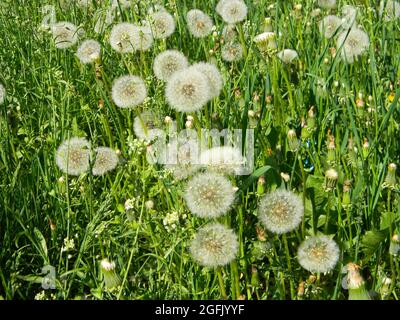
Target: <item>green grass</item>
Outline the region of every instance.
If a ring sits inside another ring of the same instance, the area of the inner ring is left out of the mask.
[[[329,48],[336,46],[334,40],[323,39],[318,30],[318,18],[311,18],[310,13],[316,6],[313,1],[300,1],[303,5],[301,12],[296,14],[293,1],[246,0],[249,8],[248,21],[241,25],[247,57],[236,63],[223,62],[219,50],[209,53],[219,42],[219,36],[196,40],[187,31],[185,17],[187,10],[198,8],[212,16],[218,33],[223,29],[224,23],[214,11],[216,1],[171,0],[161,2],[176,16],[177,26],[175,33],[165,41],[156,40],[152,49],[144,54],[119,55],[111,49],[108,40],[110,27],[102,34],[94,33],[93,12],[78,9],[63,11],[55,0],[45,4],[56,4],[57,21],[70,21],[85,28],[86,36],[102,42],[102,79],[96,78],[95,67],[81,65],[75,54],[76,47],[64,51],[56,49],[49,33],[37,30],[43,18],[43,1],[2,0],[0,4],[0,81],[7,90],[7,99],[0,109],[0,297],[7,299],[33,299],[41,290],[41,267],[50,264],[56,268],[57,289],[46,291],[46,297],[60,299],[216,299],[222,298],[217,271],[201,267],[192,260],[187,245],[204,221],[189,213],[182,196],[185,182],[177,183],[161,166],[147,164],[144,146],[136,140],[132,125],[138,111],[151,109],[163,118],[168,115],[177,120],[180,128],[184,127],[185,115],[173,111],[164,100],[164,85],[152,75],[152,63],[156,55],[168,48],[180,49],[192,62],[215,59],[226,81],[221,95],[196,114],[196,128],[245,128],[249,126],[248,110],[254,110],[260,115],[255,124],[255,172],[250,176],[239,176],[231,180],[240,188],[235,206],[222,220],[233,227],[240,238],[240,249],[236,260],[221,270],[222,283],[230,299],[348,299],[348,291],[342,288],[341,266],[353,262],[359,265],[367,288],[376,299],[398,299],[400,295],[399,257],[389,255],[390,236],[399,232],[400,209],[398,189],[382,188],[389,162],[400,163],[399,125],[400,67],[400,20],[385,23],[376,15],[374,1],[339,1],[339,8],[345,4],[357,4],[359,9],[358,21],[371,38],[368,53],[351,65],[331,56]],[[55,164],[55,151],[63,140],[75,135],[85,136],[96,146],[107,146],[121,151],[121,165],[102,178],[86,174],[77,178],[64,175]],[[260,231],[256,213],[258,197],[282,185],[300,194],[305,204],[305,217],[301,228],[282,237]],[[331,234],[340,247],[342,256],[333,272],[312,277],[296,262],[297,247],[306,236],[319,233]],[[112,103],[110,91],[113,79],[129,72],[145,79],[151,99],[136,110],[122,110]],[[263,20],[268,16],[272,17],[279,49],[288,48],[298,50],[299,62],[287,67],[274,56],[267,60],[259,53],[252,39],[262,31]],[[316,130],[309,133],[309,140],[302,138],[299,152],[290,152],[287,141],[287,131],[294,128],[300,138],[301,122],[312,105],[315,109]],[[98,264],[103,257],[113,260],[122,282],[115,290],[105,290]],[[137,22],[144,18],[148,1],[140,1],[139,10],[124,10],[117,21]],[[331,165],[339,171],[339,180],[333,192],[323,192],[324,173]],[[163,217],[176,210],[181,218],[176,230],[168,231],[163,224]],[[327,163],[328,129],[335,139],[334,163]],[[351,179],[351,206],[343,207],[343,182]],[[389,295],[381,294],[384,276],[392,279]],[[74,248],[67,252],[62,251],[65,238],[74,239]],[[327,86],[321,96],[316,91],[318,78],[323,78]],[[124,201],[133,198],[134,210],[125,212]],[[358,107],[355,102],[361,92],[366,105]],[[358,151],[352,153],[347,147],[350,137]],[[280,177],[280,172],[289,173],[290,179],[287,183]],[[143,205],[151,198],[155,207],[150,210]],[[297,287],[305,287],[304,296],[297,295]],[[265,186],[257,183],[259,176],[265,176]],[[315,170],[309,171],[305,161],[311,162]],[[366,138],[370,148],[362,148]]]

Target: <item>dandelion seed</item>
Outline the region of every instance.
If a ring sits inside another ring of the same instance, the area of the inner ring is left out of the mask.
[[[194,112],[200,110],[210,99],[210,89],[207,77],[199,71],[192,68],[186,68],[174,73],[168,81],[165,92],[166,98],[171,107],[181,112]]]
[[[243,55],[243,50],[242,46],[238,43],[236,42],[232,42],[234,43],[228,43],[223,46],[221,50],[221,55],[222,59],[228,62],[234,62],[242,59]]]
[[[215,147],[206,150],[201,153],[200,158],[200,163],[208,169],[222,174],[235,175],[241,174],[240,173],[245,161],[239,149],[229,146],[224,146],[220,147]]]
[[[329,39],[333,37],[342,25],[342,20],[338,17],[334,15],[328,15],[321,20],[319,26],[320,33],[323,34],[324,37]]]
[[[388,0],[381,0],[380,4],[380,8],[379,15],[383,17],[385,21],[389,21],[394,20],[400,17],[400,3],[396,1]],[[386,7],[385,5],[386,2]]]
[[[74,137],[70,139],[63,142],[59,147],[56,152],[56,162],[59,168],[64,172],[71,175],[78,176],[84,172],[88,171],[90,163],[90,143],[84,138]]]
[[[318,6],[324,9],[332,9],[336,7],[336,0],[318,0]]]
[[[189,67],[199,71],[204,74],[207,78],[210,88],[210,98],[213,98],[218,97],[222,89],[223,85],[223,79],[220,72],[216,66],[214,64],[210,63],[203,62],[199,62],[192,65],[193,66]]]
[[[149,20],[153,36],[156,39],[164,39],[172,35],[175,30],[175,22],[174,18],[171,14],[164,10],[160,11],[157,11],[151,14],[150,15]]]
[[[213,22],[211,18],[206,14],[202,11],[197,9],[191,9],[187,14],[187,25],[190,32],[194,37],[199,38],[203,38],[209,35],[212,31],[213,26]]]
[[[4,102],[6,98],[6,91],[5,87],[1,84],[0,85],[0,104],[1,106]]]
[[[89,39],[91,40],[86,40],[82,42],[82,43],[79,47],[76,54],[79,59],[83,64],[87,64],[91,63],[100,58],[101,47],[99,42]]]
[[[133,46],[135,36],[136,28],[135,24],[123,22],[125,23],[120,23],[114,26],[111,31],[110,35],[110,39],[109,39],[111,47],[116,51],[120,53],[132,53],[135,49],[134,44]]]
[[[190,211],[201,218],[215,218],[223,215],[229,211],[235,199],[235,189],[231,182],[225,177],[216,173],[210,172],[206,172],[204,173],[199,173],[192,178],[187,184],[184,194],[184,198]]]
[[[239,247],[237,236],[234,231],[219,223],[211,223],[199,229],[190,245],[190,252],[194,259],[201,265],[207,267],[212,267],[223,266],[234,260],[238,251]]]
[[[79,34],[77,26],[69,22],[60,22],[53,24],[51,27],[52,35],[55,42],[55,46],[59,49],[65,49],[70,47],[74,45],[78,42],[79,38]]]
[[[125,75],[118,78],[114,81],[112,88],[112,98],[115,104],[119,107],[124,108],[128,108],[136,106],[142,103],[147,96],[147,90],[144,81],[140,77],[136,76],[129,75]]]
[[[352,28],[349,32],[347,31],[342,32],[338,37],[337,42],[337,49],[341,51],[341,58],[349,63],[353,63],[356,58],[364,53],[368,49],[369,45],[369,38],[367,34],[363,31],[357,28]]]
[[[104,284],[107,289],[111,289],[116,287],[120,284],[121,280],[119,276],[117,275],[115,271],[115,267],[116,267],[114,262],[107,259],[103,259],[100,263],[100,267],[104,282]]]
[[[282,190],[279,189],[263,196],[260,201],[258,208],[258,218],[265,228],[271,232],[278,234],[286,233],[296,229],[302,220],[304,213],[304,207],[302,201],[299,196],[290,191]]]
[[[137,137],[146,141],[149,142],[160,136],[160,129],[158,129],[161,125],[160,121],[157,117],[153,112],[146,111],[142,113],[141,112],[140,116],[135,117],[134,122],[133,128],[135,133]]]
[[[298,249],[298,260],[301,266],[305,269],[311,272],[321,273],[325,273],[333,270],[336,265],[339,258],[339,248],[334,240],[329,237],[325,235],[321,235],[317,236],[313,236],[308,238],[302,242]]]
[[[166,81],[170,79],[172,75],[176,72],[184,69],[188,67],[189,63],[187,58],[184,54],[177,50],[167,50],[157,55],[154,61],[153,68],[154,73],[157,78],[161,80]]]
[[[298,58],[298,55],[296,51],[291,49],[285,49],[277,53],[277,56],[280,60],[286,64],[289,64],[293,62],[293,60]]]
[[[114,150],[110,148],[106,147],[99,147],[95,149],[96,155],[95,162],[92,169],[92,171],[93,175],[98,176],[104,175],[106,173],[115,169],[115,168],[118,164],[119,160],[118,156]]]
[[[226,1],[222,6],[220,11],[222,19],[227,23],[231,24],[235,24],[242,21],[246,19],[247,13],[247,7],[245,3],[241,0],[229,0],[231,1]]]

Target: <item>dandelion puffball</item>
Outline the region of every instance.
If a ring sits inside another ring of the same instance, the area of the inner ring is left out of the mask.
[[[193,258],[201,265],[207,267],[212,267],[223,266],[234,260],[239,248],[238,238],[234,231],[219,223],[211,223],[199,229],[196,234],[190,245],[190,252]]]
[[[216,173],[210,172],[206,172],[204,173],[199,173],[189,180],[184,191],[184,198],[190,211],[201,218],[215,218],[223,215],[228,212],[234,202],[236,190],[228,178]]]
[[[101,48],[100,44],[99,42],[95,40],[90,39],[82,42],[77,51],[76,55],[81,62],[81,63],[86,64],[87,64],[91,63],[100,58]]]
[[[70,47],[74,45],[78,42],[79,38],[79,36],[78,27],[72,23],[63,21],[64,22],[59,22],[52,25],[51,30],[53,38],[55,42],[55,46],[59,49],[65,49]]]
[[[0,105],[4,103],[6,96],[6,90],[2,84],[0,84]]]
[[[207,78],[210,88],[210,98],[214,98],[218,96],[219,96],[223,86],[223,79],[221,74],[217,67],[214,64],[210,63],[203,62],[199,62],[192,65],[191,68],[193,68],[199,71],[204,74]]]
[[[319,24],[319,30],[322,35],[326,38],[331,38],[336,34],[337,30],[341,27],[342,23],[342,19],[334,15],[328,15],[321,20]]]
[[[202,11],[197,9],[193,9],[189,11],[188,12],[186,17],[187,21],[187,26],[190,32],[194,37],[198,38],[202,38],[207,36],[211,33],[213,26],[213,22],[211,18],[206,14]]]
[[[131,23],[124,22],[116,25],[112,28],[110,35],[110,39],[109,39],[111,47],[116,51],[120,53],[129,53],[134,51],[135,49],[133,45],[134,41],[134,35],[136,31],[136,26]]]
[[[280,234],[289,232],[297,228],[301,222],[304,214],[304,207],[302,201],[298,195],[290,191],[278,189],[262,197],[259,203],[258,210],[258,218],[266,229],[273,233]]]
[[[329,237],[325,235],[319,235],[308,238],[301,243],[298,249],[298,260],[301,266],[305,269],[311,272],[321,273],[325,273],[331,271],[336,266],[339,256],[339,248],[335,241]]]
[[[192,68],[188,68],[175,72],[168,81],[165,92],[167,101],[168,101],[169,105],[178,111],[183,112],[192,112],[200,110],[210,99],[210,89],[207,77],[201,72]]]
[[[177,50],[167,50],[162,52],[155,57],[153,65],[153,70],[156,77],[161,80],[166,81],[176,72],[186,68],[190,65],[187,58],[184,54]]]
[[[160,131],[157,127],[158,123],[159,122],[157,117],[154,113],[147,111],[146,111],[135,117],[134,122],[133,128],[136,135],[139,138],[149,142],[153,140],[160,135]]]
[[[223,45],[221,51],[221,55],[222,59],[228,62],[233,62],[241,60],[243,56],[243,49],[241,45],[237,42],[233,42],[231,43],[227,43]]]
[[[99,147],[95,149],[96,156],[94,164],[92,170],[93,175],[98,176],[104,175],[106,173],[115,169],[115,168],[118,164],[119,160],[118,156],[114,150],[110,148],[106,147]]]
[[[90,163],[90,143],[84,138],[74,137],[70,139],[63,142],[59,147],[56,152],[56,162],[59,168],[64,172],[70,175],[77,176],[87,171],[88,171]]]
[[[241,0],[229,0],[231,1],[227,1],[221,6],[220,10],[220,14],[222,18],[226,23],[231,24],[235,24],[242,21],[246,19],[247,13],[247,7],[245,3]]]
[[[215,171],[224,174],[232,175],[236,174],[240,174],[241,169],[244,164],[244,159],[239,149],[229,146],[223,146],[219,147],[215,147],[206,150],[201,153],[200,158],[200,163],[204,166],[209,170]]]
[[[357,28],[353,28],[349,31],[345,31],[341,33],[338,37],[337,42],[337,49],[341,51],[341,56],[343,60],[349,63],[353,63],[357,57],[361,55],[368,49],[369,45],[369,38],[367,33]]]
[[[148,26],[135,26],[133,30],[132,38],[131,39],[133,48],[138,51],[145,51],[149,50],[152,46],[154,41],[152,31],[150,27]]]
[[[292,63],[297,57],[298,59],[298,55],[296,51],[291,49],[285,49],[277,53],[277,56],[283,63],[288,64]]]
[[[144,81],[140,77],[131,75],[126,75],[118,78],[114,81],[112,88],[112,98],[114,102],[118,107],[122,108],[126,108],[133,107],[142,103],[147,96],[147,90]]]
[[[157,11],[151,14],[150,13],[149,21],[151,28],[152,33],[154,38],[157,39],[164,39],[172,35],[175,30],[175,22],[174,18],[171,14],[164,10],[160,10],[162,11]]]

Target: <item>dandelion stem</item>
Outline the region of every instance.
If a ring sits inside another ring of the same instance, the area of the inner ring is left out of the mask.
[[[223,268],[219,267],[216,270],[217,276],[218,276],[220,291],[222,297],[226,300],[228,299],[226,292],[223,278],[222,273],[222,269]]]

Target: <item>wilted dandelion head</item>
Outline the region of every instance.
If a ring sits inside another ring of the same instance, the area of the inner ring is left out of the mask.
[[[319,24],[319,29],[321,33],[326,38],[332,38],[340,27],[342,23],[342,19],[334,15],[328,15],[321,20]]]
[[[263,196],[260,201],[258,208],[258,217],[265,228],[271,232],[278,234],[281,234],[289,232],[297,228],[302,220],[304,213],[304,206],[299,196],[290,191],[282,190],[279,189]]]
[[[51,27],[52,35],[55,42],[55,46],[60,49],[65,49],[70,47],[74,45],[78,42],[79,38],[79,34],[77,26],[69,22],[60,22],[53,24]]]
[[[368,49],[369,45],[369,38],[367,34],[363,31],[357,28],[353,28],[349,31],[345,31],[341,33],[338,37],[337,42],[337,46],[338,50],[341,50],[341,58],[349,63],[353,63],[356,58],[364,53]]]
[[[210,89],[207,77],[199,71],[192,68],[186,68],[174,73],[168,81],[165,92],[167,100],[170,106],[181,112],[192,112],[200,110],[210,99]]]
[[[152,30],[151,30],[150,26],[146,25],[144,26],[134,26],[133,32],[132,35],[132,45],[135,50],[140,51],[145,51],[149,50],[152,46],[154,41]]]
[[[127,75],[117,78],[114,82],[112,88],[112,98],[114,102],[118,107],[125,108],[133,107],[142,103],[147,96],[147,90],[144,81],[140,77],[131,75]]]
[[[234,231],[219,223],[211,223],[199,229],[196,234],[190,245],[190,252],[194,259],[201,265],[207,267],[214,267],[223,266],[235,259],[239,246],[237,236]]]
[[[187,58],[184,54],[177,50],[167,50],[157,55],[154,61],[153,68],[154,73],[157,78],[161,80],[166,81],[176,72],[186,68],[190,65]]]
[[[4,86],[0,83],[0,105],[4,103],[6,96],[6,90]]]
[[[352,28],[356,21],[357,15],[357,8],[351,5],[346,5],[342,7],[342,16],[343,14],[342,22],[341,26],[345,29],[349,29]]]
[[[205,75],[208,81],[210,88],[210,98],[213,98],[219,96],[223,86],[223,79],[221,74],[217,67],[214,64],[210,63],[203,62],[199,62],[192,65],[190,68],[194,68],[194,69],[199,71]]]
[[[198,38],[202,38],[207,36],[211,33],[213,25],[213,22],[211,18],[206,14],[202,11],[197,9],[193,9],[188,12],[186,17],[187,19],[187,25],[190,32],[194,37]]]
[[[400,17],[400,3],[396,1],[388,0],[381,0],[380,5],[380,10],[379,12],[382,17],[383,15],[384,20],[387,21],[394,20]],[[386,2],[386,7],[385,5]]]
[[[110,148],[106,147],[99,147],[95,149],[96,155],[95,161],[92,170],[93,175],[98,176],[104,175],[106,173],[115,169],[115,168],[118,164],[119,160],[118,156],[114,150]]]
[[[275,33],[273,32],[264,32],[254,37],[253,41],[255,42],[260,51],[265,52],[263,51],[273,50],[277,48]]]
[[[221,55],[222,59],[228,62],[234,62],[239,60],[242,59],[243,55],[243,49],[239,42],[231,42],[223,45],[221,51]]]
[[[241,153],[240,149],[229,146],[222,146],[220,147],[215,147],[206,150],[201,153],[200,158],[200,163],[208,169],[223,174],[233,175],[236,174],[240,174],[242,166],[244,165],[244,158]]]
[[[160,10],[162,11],[157,11],[151,14],[150,15],[149,20],[153,37],[156,39],[164,39],[172,35],[175,30],[175,22],[174,18],[171,14],[164,10]]]
[[[101,49],[100,44],[99,42],[95,40],[90,39],[82,42],[78,49],[76,54],[80,61],[84,64],[92,63],[100,57]]]
[[[225,214],[231,207],[234,201],[236,190],[230,181],[225,177],[216,173],[210,172],[203,173],[199,173],[189,180],[185,189],[184,198],[190,211],[201,218],[215,218]]]
[[[154,113],[149,111],[145,111],[135,118],[133,127],[136,135],[139,138],[149,142],[153,140],[160,135],[160,129],[159,128],[161,124],[159,119]]]
[[[109,261],[108,259],[104,259],[100,261],[100,269],[103,277],[105,288],[110,289],[117,287],[120,283],[121,281],[118,275],[116,274],[115,270],[116,266],[114,261]]]
[[[296,51],[291,49],[285,49],[277,53],[277,57],[283,62],[286,64],[290,64],[291,63],[297,58],[298,58],[298,55]]]
[[[235,24],[242,21],[246,19],[247,13],[247,7],[243,0],[231,0],[230,1],[226,1],[221,7],[220,14],[223,20],[227,23],[231,24]]]
[[[68,140],[64,141],[59,147],[56,152],[56,162],[59,168],[64,172],[70,175],[77,176],[89,170],[90,162],[90,143],[84,138],[77,137],[73,137]]]
[[[311,272],[321,273],[325,273],[331,271],[336,266],[339,256],[339,249],[336,242],[329,237],[325,235],[320,235],[314,236],[308,238],[301,243],[298,249],[298,260],[301,266],[305,269]]]
[[[318,6],[319,6],[324,9],[332,9],[336,7],[336,0],[318,0]]]
[[[136,26],[131,23],[124,22],[116,25],[112,28],[110,35],[110,39],[109,39],[111,47],[116,51],[120,53],[127,53],[134,51],[133,41],[134,43],[134,35],[136,31]]]

